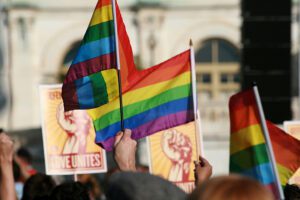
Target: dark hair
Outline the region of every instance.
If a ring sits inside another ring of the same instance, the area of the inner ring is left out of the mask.
[[[284,189],[284,193],[285,197],[286,200],[299,200],[300,198],[300,188],[296,185],[291,185],[287,184]]]
[[[68,183],[64,183],[56,187],[51,194],[49,200],[90,200],[89,195],[87,190],[84,186],[84,185],[78,182],[66,182]]]
[[[21,171],[19,165],[17,164],[15,160],[13,160],[13,172],[14,180],[15,182],[20,181],[21,177]]]
[[[148,173],[132,172],[119,172],[121,173],[116,173],[111,176],[109,181],[108,188],[106,192],[106,196],[107,200],[164,200],[168,199],[173,200],[185,200],[187,196],[186,196],[185,192],[172,183],[160,177],[155,176]]]
[[[45,175],[46,174],[37,173],[29,178],[25,183],[23,191],[22,199],[20,200],[30,200],[41,199],[41,197],[44,197],[50,194],[56,185],[52,177]]]
[[[32,162],[32,158],[31,154],[26,148],[22,147],[20,147],[17,151],[17,156],[22,158],[23,159],[28,163],[31,163]]]

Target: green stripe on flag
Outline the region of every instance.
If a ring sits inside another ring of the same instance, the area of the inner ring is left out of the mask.
[[[101,39],[107,37],[114,35],[114,21],[112,20],[110,21],[109,21],[92,26],[91,26],[88,28],[86,33],[82,42],[84,44]]]
[[[191,84],[187,84],[185,85],[176,87],[172,89],[165,91],[158,95],[148,99],[126,106],[123,108],[124,114],[124,119],[126,119],[143,112],[168,102],[186,97],[190,95],[191,95]],[[98,131],[106,127],[119,121],[120,119],[120,113],[119,109],[117,109],[110,112],[98,119],[93,122],[94,124],[95,130]]]
[[[250,169],[258,165],[269,162],[268,156],[266,148],[265,143],[263,143],[258,145],[250,147],[246,149],[233,154],[230,157],[230,172],[234,172],[236,173],[241,172],[245,170]]]
[[[104,79],[101,73],[102,72],[97,72],[99,73],[95,73],[89,76],[92,83],[95,106],[99,106],[104,104],[107,103],[108,103],[108,97],[106,84]]]

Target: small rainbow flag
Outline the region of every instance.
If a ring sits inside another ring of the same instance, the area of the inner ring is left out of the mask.
[[[125,128],[132,129],[132,139],[138,139],[159,131],[192,121],[194,118],[191,74],[190,49],[168,60],[163,63],[145,70],[139,71],[131,75],[126,90],[123,94],[123,100],[124,124]],[[107,150],[112,150],[115,135],[120,129],[120,120],[119,101],[116,99],[110,103],[88,111],[93,120],[96,133],[96,142],[102,146]]]
[[[231,130],[230,141],[230,173],[237,173],[251,177],[261,182],[273,191],[276,196],[279,196],[279,192],[276,186],[275,174],[273,173],[272,166],[269,156],[268,149],[260,122],[259,113],[253,90],[249,89],[232,96],[229,101],[230,119]],[[300,151],[299,142],[271,123],[267,122],[268,129],[276,161],[277,168],[280,178],[281,185],[285,186],[289,178],[300,165],[299,155]]]
[[[131,47],[118,5],[116,4],[116,16],[117,22],[116,24],[118,32],[118,42],[115,37],[115,24],[112,1],[110,0],[99,0],[96,7],[89,25],[76,56],[71,65],[64,81],[62,91],[62,95],[64,103],[65,111],[77,109],[86,109],[95,108],[110,102],[119,97],[117,71],[117,55],[116,42],[119,44],[119,52],[120,64],[122,67],[121,75],[122,79],[122,84],[126,85],[128,74],[133,73],[135,70],[132,51]]]

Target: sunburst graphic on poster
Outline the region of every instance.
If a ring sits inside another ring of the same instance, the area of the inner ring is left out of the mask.
[[[92,121],[85,110],[77,110],[64,112],[64,109],[61,94],[61,85],[45,85],[40,87],[41,110],[42,120],[43,137],[46,168],[46,173],[51,175],[58,174],[70,174],[107,172],[106,156],[106,152],[97,145],[95,143],[95,132],[93,126]]]
[[[174,183],[185,191],[189,193],[194,189],[194,166],[193,161],[198,160],[199,154],[199,148],[200,142],[199,138],[196,134],[194,121],[190,123],[159,132],[147,137],[148,148],[149,154],[149,165],[151,173],[162,177]]]

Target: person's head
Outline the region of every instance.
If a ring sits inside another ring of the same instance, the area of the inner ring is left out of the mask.
[[[20,166],[15,162],[17,161],[13,160],[13,171],[14,181],[16,182],[20,181],[21,177],[21,173]]]
[[[287,184],[285,187],[284,191],[284,195],[286,200],[299,200],[300,198],[300,190],[299,186],[295,185],[291,185]]]
[[[222,176],[216,177],[211,179],[205,183],[200,187],[195,189],[191,196],[190,200],[225,200],[223,199],[230,200],[273,200],[274,198],[270,191],[265,187],[258,182],[252,179],[245,177],[237,175],[231,175],[227,176]]]
[[[18,149],[16,153],[16,155],[19,157],[17,158],[23,159],[21,160],[27,164],[31,164],[32,162],[32,157],[30,153],[26,148],[22,147]]]
[[[32,176],[26,181],[24,186],[22,200],[34,200],[48,195],[51,193],[55,186],[56,185],[54,181],[51,177],[44,174],[39,173]]]
[[[102,194],[101,188],[99,183],[95,177],[96,176],[94,176],[90,174],[81,174],[83,175],[78,175],[78,181],[84,185],[87,189],[91,198],[93,199],[98,198],[100,198]]]
[[[52,192],[50,196],[49,200],[90,200],[88,191],[84,185],[79,182],[66,182],[68,183],[64,183],[56,187]]]
[[[121,173],[116,173],[111,176],[109,181],[107,190],[106,195],[107,200],[163,200],[167,199],[176,200],[185,200],[187,196],[183,191],[176,186],[170,182],[166,180],[161,178],[147,173],[129,172],[119,172]]]

